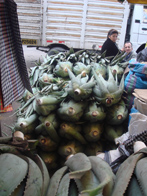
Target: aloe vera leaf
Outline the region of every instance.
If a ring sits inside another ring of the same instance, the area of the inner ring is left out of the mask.
[[[42,189],[43,179],[41,171],[37,164],[31,159],[28,157],[27,156],[28,161],[28,165],[29,167],[28,171],[28,175],[27,179],[26,184],[24,195],[25,196],[30,196],[34,195],[37,196],[41,196],[42,194]]]
[[[71,179],[70,181],[70,185],[69,192],[68,196],[78,196],[79,194],[77,186],[74,180]]]
[[[134,172],[136,176],[140,186],[143,193],[143,195],[147,195],[147,157],[141,159],[137,162],[136,167]]]
[[[116,179],[114,188],[112,194],[112,196],[123,196],[127,188],[133,174],[134,169],[138,160],[142,158],[143,157],[143,153],[138,153],[140,154],[133,154],[126,159],[120,166],[116,174]]]
[[[83,89],[87,90],[88,89],[89,91],[89,88],[93,88],[95,84],[95,82],[88,82],[86,83],[81,85],[80,88]]]
[[[143,148],[134,154],[138,154],[142,153],[147,154],[147,147]]]
[[[28,165],[27,162],[15,155],[9,153],[5,153],[0,155],[0,164],[2,168],[0,171],[0,195],[3,196],[7,196],[11,194],[14,190],[20,183],[24,179],[27,174],[28,169]],[[17,177],[14,181],[14,178],[16,175]]]
[[[58,149],[58,152],[61,156],[66,158],[67,157],[70,155],[74,155],[75,154],[83,151],[83,146],[78,142],[73,140],[71,141],[70,141],[66,144],[63,143],[63,145],[62,143]]]
[[[4,153],[8,153],[19,154],[19,151],[15,148],[17,147],[5,144],[0,144],[0,152]]]
[[[58,143],[60,141],[60,137],[58,135],[56,130],[53,126],[52,124],[50,127],[45,126],[45,129],[48,134],[51,138],[52,140]]]
[[[143,196],[143,194],[142,193],[139,185],[135,175],[133,175],[130,182],[128,187],[126,193],[127,196],[136,196],[134,195],[139,196]]]
[[[39,71],[39,69],[35,69],[35,72],[33,76],[33,87],[35,85],[38,80],[39,76],[40,69]]]
[[[81,50],[80,50],[74,53],[76,57],[80,57],[78,56],[86,51],[87,50],[83,49]]]
[[[100,73],[99,76],[98,76],[93,68],[92,67],[92,71],[95,77],[97,83],[100,89],[103,93],[103,94],[108,93],[109,93],[108,89],[107,88],[107,83],[101,75]]]
[[[25,181],[24,179],[12,193],[11,196],[23,196],[23,195],[25,188]]]
[[[85,173],[87,171],[91,169],[91,164],[89,158],[83,153],[78,153],[68,159],[65,163],[66,167],[67,165],[71,171],[69,174],[69,176],[72,180],[72,178],[76,179],[80,179]]]
[[[80,142],[82,144],[87,144],[87,142],[84,137],[83,137],[81,133],[75,131],[75,132],[69,130],[68,133],[70,135],[74,137],[72,138],[74,138]]]
[[[31,73],[30,76],[33,76],[35,72],[35,71],[38,67],[39,66],[35,66],[30,68],[31,69]]]
[[[90,156],[89,159],[91,163],[92,167],[92,170],[97,178],[99,179],[99,185],[93,190],[95,194],[98,194],[103,193],[103,196],[111,196],[112,191],[114,186],[115,176],[112,171],[110,166],[109,166],[107,162],[106,162],[100,158],[95,156]]]
[[[119,86],[119,90],[120,88],[123,92],[124,88],[124,73],[121,78],[121,79]]]
[[[30,103],[30,104],[27,109],[26,111],[25,118],[26,118],[32,115],[34,110],[33,107],[33,103]]]
[[[99,180],[95,175],[92,170],[90,170],[86,172],[85,173],[80,179],[75,179],[75,181],[76,183],[81,196],[85,194],[86,196],[86,193],[90,196],[94,195],[92,196],[96,195],[97,192],[95,192],[95,188],[99,185]]]
[[[43,151],[47,152],[51,152],[56,150],[58,145],[58,143],[54,142],[50,137],[46,136],[45,137],[41,135],[40,136],[38,139],[39,142],[38,145]]]
[[[51,178],[48,189],[47,194],[46,196],[56,196],[60,182],[65,173],[67,172],[68,168],[69,167],[65,166],[61,168],[56,171]]]
[[[47,96],[43,96],[41,97],[36,99],[37,103],[37,105],[41,105],[39,106],[43,105],[47,105],[50,104],[48,105],[56,104],[60,102],[60,100],[58,100],[56,96],[50,95],[45,95]]]
[[[30,159],[31,157],[38,166],[39,167],[43,177],[42,190],[42,195],[40,196],[46,196],[47,191],[49,184],[50,180],[50,176],[46,166],[44,162],[39,155],[35,155],[37,156],[31,156]]]
[[[26,103],[20,108],[19,109],[20,112],[28,106],[29,106],[31,102],[35,99],[35,96],[33,96],[29,99],[28,99]]]
[[[2,136],[4,137],[0,137],[0,144],[6,144],[10,141],[12,140],[12,136],[4,136],[6,137]]]
[[[56,196],[68,196],[69,188],[70,181],[69,174],[70,173],[68,173],[64,175],[60,182]]]
[[[108,67],[109,76],[108,80],[107,89],[108,89],[110,93],[112,93],[118,90],[118,87],[113,75],[112,74],[111,69],[110,71],[110,67]]]
[[[42,195],[40,196],[46,196],[46,194],[48,187],[50,179],[50,176],[44,161],[43,160],[40,156],[36,154],[34,157],[34,154],[28,152],[26,155],[28,156],[21,156],[22,158],[28,162],[29,165],[28,157],[34,161],[38,166],[42,174],[43,179],[42,188]]]
[[[34,130],[37,135],[41,134],[45,128],[44,124],[42,124],[44,123],[40,124],[37,126],[36,126],[35,130]]]
[[[65,125],[64,124],[63,122],[62,126],[66,126],[68,127],[64,129],[61,127],[60,130],[62,133],[62,134],[66,134],[71,136],[80,142],[80,143],[84,144],[88,143],[86,141],[78,129],[79,129],[79,126],[75,126],[74,124],[69,123],[65,123]]]
[[[101,105],[96,102],[91,102],[86,109],[83,116],[84,119],[89,121],[91,122],[95,122],[103,120],[106,116],[106,112],[104,108],[105,107]]]
[[[84,137],[85,137],[87,141],[92,142],[98,141],[100,138],[103,131],[103,124],[98,122],[93,122],[95,123],[88,123],[84,124],[83,129]]]

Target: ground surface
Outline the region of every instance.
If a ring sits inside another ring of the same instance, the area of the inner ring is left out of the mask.
[[[12,104],[13,110],[12,112],[2,113],[0,115],[1,124],[1,128],[2,136],[6,135],[4,134],[11,135],[11,133],[12,133],[10,128],[6,126],[13,126],[16,121],[16,117],[15,113],[16,109],[18,109],[20,105],[19,102],[15,101]],[[28,47],[25,45],[23,45],[24,56],[26,63],[26,65],[29,72],[29,68],[35,66],[35,62],[39,61],[40,58],[40,61],[43,61],[43,57],[47,56],[46,55],[46,53],[38,50],[37,51],[36,47]]]

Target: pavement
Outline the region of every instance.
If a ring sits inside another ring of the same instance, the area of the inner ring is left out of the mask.
[[[15,111],[20,107],[20,103],[17,100],[12,103],[13,111],[11,112],[1,113],[0,116],[1,130],[1,134],[2,136],[6,136],[6,135],[10,136],[12,135],[12,131],[10,127],[13,127],[17,119]],[[46,53],[38,50],[37,51],[36,47],[28,47],[25,45],[23,45],[24,59],[25,57],[26,65],[29,72],[29,68],[34,66],[37,64],[34,64],[40,60],[42,62],[44,57],[46,56]]]

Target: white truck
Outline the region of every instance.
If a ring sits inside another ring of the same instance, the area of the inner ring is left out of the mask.
[[[70,48],[71,47],[79,49],[90,49],[94,48],[100,50],[103,43],[106,39],[108,31],[113,28],[118,30],[119,34],[118,41],[117,41],[119,48],[123,47],[125,39],[128,19],[130,11],[130,5],[126,2],[120,3],[116,0],[64,0],[14,0],[17,4],[18,19],[19,19],[21,37],[22,39],[22,43],[28,45],[45,46],[56,45],[60,44],[60,46],[66,49],[66,46]]]

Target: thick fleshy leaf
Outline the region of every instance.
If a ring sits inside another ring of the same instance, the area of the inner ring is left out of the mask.
[[[143,191],[143,195],[147,195],[147,157],[141,159],[137,162],[135,170],[135,174],[136,176],[142,191]]]
[[[77,179],[75,178],[80,179],[85,173],[85,172],[89,171],[91,168],[91,164],[89,158],[83,153],[78,153],[68,159],[65,163],[66,167],[67,165],[71,171],[69,174],[69,176],[71,179],[73,178]]]
[[[69,174],[68,172],[67,174],[65,174],[61,180],[61,182],[60,182],[57,194],[57,196],[68,196],[69,188],[70,181]]]
[[[37,164],[31,159],[27,157],[29,165],[28,176],[25,189],[24,196],[30,196],[34,195],[37,196],[41,196],[42,194],[42,189],[43,179],[41,171]]]
[[[11,194],[14,190],[23,180],[27,174],[28,168],[28,163],[19,157],[15,155],[9,153],[5,153],[0,155],[0,163],[1,167],[0,172],[0,195],[3,196],[7,196]]]
[[[68,166],[65,166],[56,171],[52,177],[51,178],[50,185],[49,183],[48,191],[46,196],[56,196],[56,194],[58,190],[59,184],[62,178],[66,172],[68,168],[66,167]]]
[[[133,174],[134,168],[136,167],[136,163],[139,162],[137,161],[143,157],[143,153],[138,153],[140,154],[133,154],[124,161],[121,165],[117,172],[116,176],[116,180],[114,188],[112,194],[112,196],[123,196],[128,186],[130,181]]]

